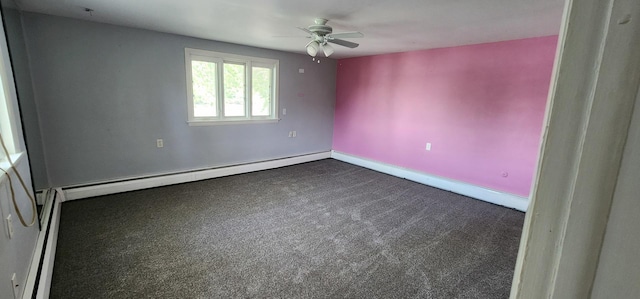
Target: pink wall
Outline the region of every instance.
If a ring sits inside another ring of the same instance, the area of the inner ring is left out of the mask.
[[[340,60],[338,64],[336,105],[333,142],[333,150],[501,191],[528,197],[535,171],[544,114],[558,36],[545,37],[458,47],[354,58]],[[432,151],[425,151],[426,142],[432,143]]]

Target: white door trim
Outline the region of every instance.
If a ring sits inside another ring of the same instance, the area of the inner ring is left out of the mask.
[[[589,298],[591,291],[618,173],[640,78],[640,55],[636,52],[640,45],[640,3],[636,0],[567,0],[547,111],[539,167],[533,187],[532,199],[526,218],[511,293],[511,298]]]

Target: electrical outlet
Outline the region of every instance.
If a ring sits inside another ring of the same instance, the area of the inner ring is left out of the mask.
[[[9,214],[6,218],[6,223],[9,239],[13,238],[14,230],[12,222],[12,216],[10,215]]]
[[[293,134],[292,134],[294,138],[297,136],[297,135],[296,131],[293,131]]]
[[[426,150],[429,151],[431,150],[431,143],[426,143]]]
[[[157,139],[156,144],[158,149],[159,148],[163,148],[164,144],[163,143],[163,139]]]
[[[287,114],[287,109],[285,108],[283,108],[283,110],[282,114],[285,115]]]
[[[17,283],[16,273],[13,273],[11,277],[11,283],[13,291],[14,299],[18,299],[19,297],[19,293],[20,291],[18,281]]]

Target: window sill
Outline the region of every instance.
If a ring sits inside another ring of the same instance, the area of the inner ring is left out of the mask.
[[[191,126],[210,126],[221,125],[244,124],[258,124],[275,123],[279,122],[280,119],[257,119],[255,120],[243,120],[221,121],[211,121],[201,120],[187,121],[190,127]]]
[[[10,157],[11,160],[17,168],[24,156],[25,156],[23,151],[19,153],[11,154]],[[0,168],[4,169],[5,171],[9,172],[13,170],[11,165],[7,159],[8,158],[4,157],[0,159]],[[0,171],[0,183],[4,182],[6,179],[6,175],[4,172]]]

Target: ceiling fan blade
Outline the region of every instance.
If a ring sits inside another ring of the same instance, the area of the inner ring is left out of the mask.
[[[365,36],[360,32],[355,32],[355,31],[353,32],[347,32],[335,33],[329,34],[331,37],[336,38],[361,38]]]
[[[313,35],[313,32],[312,32],[306,28],[302,27],[295,27],[309,34]]]
[[[336,44],[350,48],[355,48],[359,46],[359,44],[344,40],[338,39],[330,39],[332,40],[328,40],[328,42]]]
[[[307,36],[299,35],[295,36],[291,35],[292,36],[286,35],[288,36],[282,35],[284,36],[271,36],[274,38],[311,38],[311,36]]]

